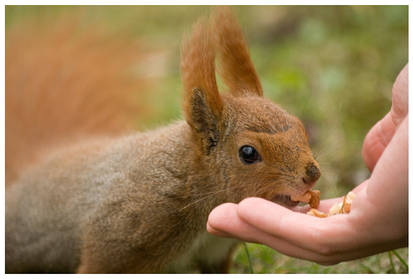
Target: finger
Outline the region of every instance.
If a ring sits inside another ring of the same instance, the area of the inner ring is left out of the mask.
[[[238,205],[231,203],[222,204],[211,211],[208,218],[207,227],[208,232],[215,234],[217,233],[223,236],[228,237],[237,237],[249,242],[258,242],[257,235],[261,234],[258,230],[246,223],[241,220],[237,214],[237,209]]]
[[[335,250],[346,250],[348,246],[353,246],[348,244],[349,240],[347,236],[352,236],[351,228],[348,224],[348,218],[342,215],[337,215],[326,218],[319,218],[295,212],[266,200],[258,198],[247,198],[240,203],[238,207],[238,214],[241,219],[252,226],[277,238],[285,240],[298,246],[311,251],[321,251],[332,246],[336,246]]]
[[[297,258],[309,260],[325,264],[329,264],[332,263],[329,257],[325,257],[319,253],[306,250],[284,240],[275,238],[271,235],[257,229],[240,219],[237,213],[237,205],[228,203],[219,206],[210,213],[207,225],[207,231],[218,236],[233,237],[249,242],[262,243],[276,250],[285,255]]]
[[[371,130],[367,134],[364,141],[362,151],[362,156],[365,163],[369,170],[372,171],[374,168],[378,160],[381,156],[384,150],[392,138],[396,130],[396,126],[392,120],[390,112],[384,116],[385,117],[375,124]]]
[[[407,152],[409,147],[408,142],[408,117],[405,117],[391,142],[383,153],[383,157],[379,160],[371,177],[370,182],[366,190],[366,200],[377,207],[382,209],[376,211],[379,212],[384,213],[385,211],[383,205],[393,205],[390,210],[395,210],[399,218],[403,216],[403,224],[407,224],[408,195],[408,161],[409,157]],[[386,214],[386,216],[390,217],[389,221],[394,221],[395,215]]]
[[[226,233],[226,232],[215,229],[208,221],[207,224],[207,231],[211,234],[216,235],[222,237],[228,237],[226,238],[234,237],[230,234]]]
[[[392,105],[391,112],[393,121],[397,127],[402,121],[408,113],[408,63],[402,70],[397,77],[392,89]]]

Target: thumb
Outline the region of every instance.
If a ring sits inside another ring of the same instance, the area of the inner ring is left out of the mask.
[[[402,70],[397,77],[392,90],[392,107],[391,109],[392,119],[396,126],[400,124],[408,113],[408,64]]]
[[[366,165],[370,171],[372,171],[385,148],[392,138],[398,126],[408,113],[408,63],[398,75],[394,83],[392,91],[392,106],[391,111],[370,130],[365,139],[363,144],[362,155]]]
[[[396,127],[392,119],[391,113],[387,113],[385,117],[375,124],[371,130],[370,130],[365,138],[363,145],[362,152],[363,159],[368,169],[372,171],[378,160],[395,133]]]

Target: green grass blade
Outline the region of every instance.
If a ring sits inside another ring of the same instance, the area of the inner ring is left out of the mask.
[[[365,269],[369,272],[367,273],[373,274],[378,273],[376,272],[370,268],[370,267],[365,264],[361,262],[360,265]]]
[[[393,261],[391,251],[389,251],[388,254],[392,270],[392,273],[396,273],[395,267]]]
[[[253,267],[252,269],[252,264],[248,248],[245,242],[243,242],[243,243],[245,249],[245,253],[246,251],[248,261],[249,273],[254,274]]]
[[[408,271],[408,265],[403,259],[397,252],[393,250],[392,253],[393,251],[393,253],[399,260],[404,266]]]

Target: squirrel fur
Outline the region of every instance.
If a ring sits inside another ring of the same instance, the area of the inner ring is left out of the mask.
[[[195,24],[191,35],[183,44],[181,55],[181,71],[184,88],[183,109],[185,119],[149,132],[103,137],[86,137],[71,144],[66,144],[36,157],[36,163],[26,168],[6,189],[6,273],[49,272],[107,273],[228,272],[229,257],[238,241],[207,235],[206,228],[207,215],[214,207],[226,202],[236,203],[249,196],[257,196],[283,204],[283,198],[293,194],[302,194],[311,188],[320,175],[319,167],[311,152],[305,130],[299,119],[264,97],[262,87],[251,60],[239,25],[228,10],[221,9],[212,13],[209,19],[202,18]],[[248,165],[240,159],[240,148],[245,145],[254,147],[260,156],[260,161]],[[219,93],[215,75],[215,59],[220,62],[219,72],[228,89],[226,94]]]

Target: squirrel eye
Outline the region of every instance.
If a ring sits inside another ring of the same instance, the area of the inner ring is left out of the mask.
[[[252,164],[256,162],[261,161],[261,158],[259,154],[254,147],[247,145],[243,145],[239,150],[239,156],[241,161],[245,164]]]

